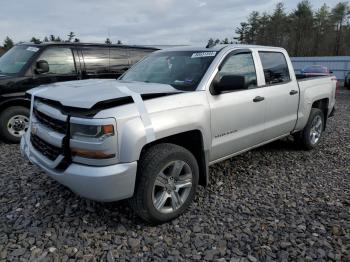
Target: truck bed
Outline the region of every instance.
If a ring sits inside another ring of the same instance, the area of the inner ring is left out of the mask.
[[[296,79],[299,81],[304,81],[317,78],[327,78],[331,76],[323,75],[310,75],[300,74],[296,74]]]

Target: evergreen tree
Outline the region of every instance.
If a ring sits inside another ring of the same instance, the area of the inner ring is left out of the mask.
[[[262,15],[255,11],[251,12],[245,21],[241,22],[239,27],[235,29],[236,36],[234,38],[238,43],[245,44],[252,44],[278,46],[283,47],[288,50],[291,56],[303,56],[350,55],[350,7],[349,2],[340,2],[331,10],[326,4],[314,12],[309,0],[303,0],[297,4],[296,8],[287,15],[283,3],[278,3],[272,13],[262,13]],[[214,42],[226,42],[218,40]]]
[[[11,49],[14,45],[14,43],[12,39],[7,36],[4,41],[3,47],[6,51],[7,50]]]
[[[325,3],[315,14],[314,16],[314,20],[313,31],[314,33],[312,41],[313,41],[313,55],[317,56],[321,56],[327,54],[331,51],[329,47],[328,46],[328,39],[329,37],[332,33],[332,24],[330,19],[330,15],[329,8]]]
[[[332,9],[331,16],[332,21],[335,27],[335,35],[334,48],[333,55],[337,56],[341,54],[341,48],[344,43],[345,34],[348,33],[349,35],[349,25],[350,7],[348,3],[346,2],[340,2]]]
[[[248,44],[249,42],[248,36],[249,30],[249,24],[245,22],[241,22],[243,23],[240,23],[240,27],[236,28],[236,30],[235,31],[238,36],[233,39],[235,39],[241,44]]]
[[[113,43],[111,41],[109,38],[106,38],[105,43],[109,45]]]
[[[70,32],[67,36],[68,36],[68,38],[67,42],[71,42],[75,36],[74,32]]]
[[[35,44],[40,44],[41,42],[41,40],[35,37],[32,37],[30,41],[31,42],[33,42]]]

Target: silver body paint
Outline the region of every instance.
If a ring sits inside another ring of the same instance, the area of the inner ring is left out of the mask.
[[[109,141],[94,145],[84,144],[88,148],[103,148],[115,153],[117,157],[105,161],[98,165],[92,165],[89,159],[75,159],[63,172],[56,168],[59,161],[50,161],[30,146],[30,133],[25,134],[21,142],[21,151],[32,162],[44,170],[48,175],[84,197],[100,201],[114,201],[131,197],[134,192],[138,161],[143,148],[150,142],[189,131],[197,130],[201,133],[207,166],[280,138],[303,129],[307,122],[313,102],[325,98],[329,99],[328,112],[330,113],[335,103],[335,83],[330,77],[318,78],[297,82],[292,65],[286,51],[282,48],[230,45],[223,48],[209,49],[186,47],[170,49],[173,51],[191,51],[195,52],[212,51],[218,53],[195,92],[183,92],[142,101],[142,106],[135,104],[141,101],[113,107],[100,111],[91,119],[72,118],[74,122],[89,123],[109,123],[113,122],[117,135]],[[101,101],[112,99],[130,91],[132,94],[144,93],[150,86],[166,90],[171,89],[169,85],[138,83],[134,82],[128,83],[112,80],[87,80],[55,84],[39,95],[44,98],[60,102],[64,106],[88,108]],[[255,64],[258,84],[261,88],[232,92],[214,96],[210,93],[209,88],[218,70],[218,66],[228,54],[237,49],[251,49]],[[265,86],[264,75],[258,51],[278,51],[284,54],[288,63],[291,81],[280,85]],[[39,125],[37,134],[46,141],[57,144],[62,143],[62,136]],[[35,105],[56,118],[66,117],[50,105]],[[261,103],[252,103],[255,96],[265,96],[265,101]],[[141,114],[146,114],[149,122],[146,127]],[[299,94],[292,96],[288,94],[292,90],[298,90]],[[150,128],[153,134],[147,136],[147,128]],[[71,145],[80,142],[71,140]],[[121,90],[117,86],[124,86]]]

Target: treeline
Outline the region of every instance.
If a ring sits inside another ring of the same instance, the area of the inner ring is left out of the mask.
[[[33,37],[28,41],[33,43],[38,44],[45,42],[73,42],[77,43],[80,42],[80,39],[76,37],[75,32],[71,32],[67,35],[67,39],[63,39],[59,36],[52,35],[46,36],[42,39],[33,36]],[[0,44],[0,55],[14,46],[14,42],[11,38],[7,36],[3,42],[3,43],[2,47]],[[112,42],[110,38],[106,38],[105,43],[108,44],[112,44]],[[123,43],[119,40],[115,43],[117,44],[121,44]]]
[[[237,36],[233,38],[236,43],[276,46],[284,47],[289,52],[291,56],[331,56],[350,55],[350,7],[348,2],[341,2],[331,8],[325,4],[317,10],[313,10],[309,0],[304,0],[297,4],[297,7],[288,14],[286,11],[283,3],[278,3],[272,13],[260,13],[256,11],[251,12],[251,13],[245,22],[240,23],[240,26],[236,28],[235,32]],[[215,41],[229,43],[228,39]],[[214,41],[211,38],[209,42]]]

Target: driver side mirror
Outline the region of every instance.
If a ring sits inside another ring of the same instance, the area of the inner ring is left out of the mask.
[[[47,61],[45,60],[40,60],[36,62],[36,66],[35,71],[37,74],[41,74],[49,72],[49,65]]]
[[[240,75],[225,75],[218,81],[214,81],[212,87],[212,91],[213,95],[218,95],[224,92],[229,91],[243,90],[247,89],[246,86],[245,81],[245,77]]]

